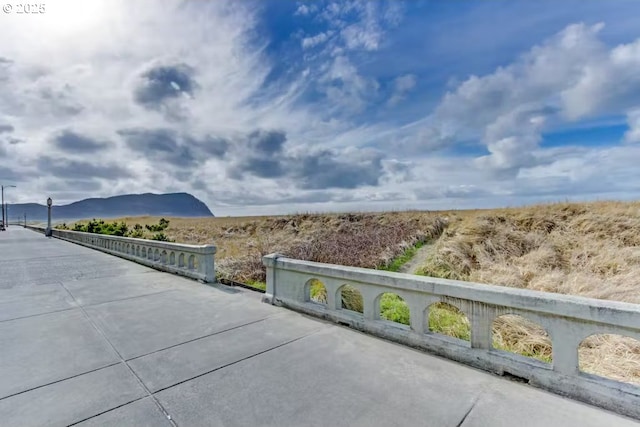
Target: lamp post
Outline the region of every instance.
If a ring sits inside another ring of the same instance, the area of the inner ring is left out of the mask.
[[[4,185],[0,185],[1,189],[2,213],[2,229],[5,229],[8,225],[6,219],[6,214],[4,200],[4,189],[7,188],[13,188],[17,187],[14,185],[10,185],[4,186]]]
[[[51,197],[48,197],[47,201],[48,213],[48,223],[47,227],[45,231],[45,236],[49,237],[52,235],[51,222],[51,213],[52,201]]]

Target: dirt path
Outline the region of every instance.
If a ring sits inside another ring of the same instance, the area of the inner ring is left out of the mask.
[[[427,258],[431,253],[434,247],[436,241],[435,240],[421,247],[411,259],[400,267],[399,272],[402,273],[415,274],[416,270],[422,266]]]

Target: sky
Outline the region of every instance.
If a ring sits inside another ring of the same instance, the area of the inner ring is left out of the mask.
[[[191,1],[153,0],[44,0],[36,10],[5,0],[12,10],[0,12],[0,185],[17,185],[4,193],[8,203],[42,202],[50,195],[58,205],[82,199],[134,193],[188,192],[205,202],[216,215],[253,215],[303,212],[486,208],[563,201],[638,199],[640,188],[640,0],[383,1],[349,0],[335,1],[239,0]]]

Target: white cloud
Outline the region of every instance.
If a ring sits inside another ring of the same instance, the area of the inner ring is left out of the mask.
[[[572,24],[553,37],[531,49],[512,64],[497,69],[494,73],[483,76],[471,76],[446,94],[427,122],[427,132],[433,137],[426,145],[417,136],[414,143],[425,148],[441,146],[462,139],[480,139],[491,153],[476,160],[476,165],[490,173],[517,175],[521,168],[532,167],[547,161],[538,148],[543,130],[556,123],[593,117],[597,114],[623,114],[638,103],[636,95],[640,89],[640,46],[640,40],[609,48],[598,37],[604,25]],[[433,138],[443,138],[442,144],[434,143]]]
[[[332,31],[326,31],[328,32],[323,32],[311,37],[307,37],[303,38],[301,43],[303,48],[306,49],[312,48],[318,45],[325,43],[333,33]]]
[[[624,141],[630,143],[640,143],[640,109],[636,109],[628,112],[628,119],[629,130],[625,133],[624,137]]]
[[[300,15],[304,16],[308,15],[317,11],[317,8],[316,4],[304,4],[304,3],[299,5],[295,13],[295,15]]]
[[[391,96],[389,99],[388,104],[392,106],[396,105],[403,100],[408,92],[415,87],[417,81],[415,75],[411,74],[407,74],[396,78],[393,83],[393,91]]]

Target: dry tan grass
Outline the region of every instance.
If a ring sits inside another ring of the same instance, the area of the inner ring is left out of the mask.
[[[580,204],[561,203],[475,213],[453,213],[450,218],[450,225],[435,245],[434,251],[422,269],[421,274],[471,281],[640,304],[640,202],[597,202]],[[625,337],[613,336],[589,337],[579,348],[581,370],[620,380],[640,384],[640,342]],[[543,359],[551,355],[551,343],[545,331],[519,317],[510,317],[494,324],[496,341],[523,354],[536,355]]]
[[[315,261],[373,268],[386,266],[405,250],[419,241],[425,241],[438,237],[447,225],[439,215],[426,212],[393,212],[389,213],[360,213],[304,214],[268,217],[202,218],[167,218],[170,222],[164,234],[178,242],[194,244],[214,243],[219,249],[216,255],[217,271],[222,277],[239,281],[264,281],[265,271],[261,260],[264,255],[277,252],[296,258]],[[137,223],[143,225],[157,223],[160,217],[130,217],[115,219],[127,223],[130,227]]]

